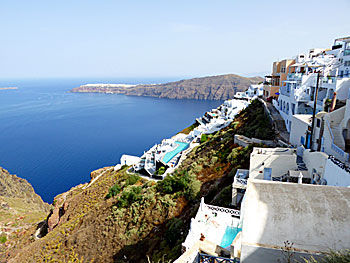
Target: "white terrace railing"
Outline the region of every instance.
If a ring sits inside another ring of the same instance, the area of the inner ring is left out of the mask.
[[[240,211],[238,210],[227,208],[216,206],[205,204],[205,207],[210,210],[218,212],[221,212],[233,215],[233,216],[240,217]]]
[[[245,179],[234,177],[234,184],[237,184],[245,186],[247,185],[248,181],[249,180]]]
[[[326,120],[327,125],[332,138],[331,147],[332,150],[336,153],[342,158],[344,159],[342,160],[348,161],[349,159],[349,154],[347,153],[334,143],[334,137],[330,124],[328,120]]]

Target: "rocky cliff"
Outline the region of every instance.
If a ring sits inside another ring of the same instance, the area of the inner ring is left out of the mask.
[[[49,211],[49,205],[43,202],[40,196],[35,193],[33,188],[26,180],[10,174],[8,171],[0,167],[0,255],[11,255],[10,254],[9,250],[14,251],[16,246],[21,247],[27,244],[32,238],[32,234],[36,229],[38,224],[45,219]],[[0,260],[4,259],[0,256]]]
[[[189,99],[212,100],[221,100],[232,99],[236,91],[242,91],[247,89],[252,84],[256,84],[264,80],[260,77],[256,77],[248,78],[233,74],[226,75],[214,76],[199,78],[195,78],[162,84],[148,85],[120,85],[100,84],[92,85],[94,84],[85,85],[72,89],[72,92],[86,92],[109,93],[113,93],[138,96],[146,96],[162,98],[179,99]]]

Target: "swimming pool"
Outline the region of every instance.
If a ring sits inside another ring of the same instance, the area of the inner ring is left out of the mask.
[[[189,146],[189,144],[188,143],[178,142],[177,141],[174,143],[178,144],[178,147],[172,151],[165,154],[163,158],[163,162],[166,163],[167,163],[175,156],[182,151],[188,148]]]
[[[223,237],[221,241],[221,242],[220,246],[224,248],[225,248],[231,245],[233,241],[237,235],[238,233],[242,231],[242,228],[232,227],[227,226]]]

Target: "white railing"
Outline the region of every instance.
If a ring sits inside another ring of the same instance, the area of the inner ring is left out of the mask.
[[[330,124],[328,120],[326,120],[327,125],[331,136],[332,137],[331,148],[334,151],[338,154],[343,158],[347,160],[349,157],[348,158],[347,153],[334,143],[334,137]]]
[[[210,210],[214,211],[221,212],[233,215],[234,216],[240,217],[240,211],[238,210],[227,208],[216,206],[209,205],[205,204],[206,207]]]
[[[234,184],[238,184],[246,186],[248,182],[248,181],[249,180],[245,179],[234,177]]]
[[[345,164],[333,156],[331,155],[329,155],[328,158],[329,159],[335,164],[342,169],[343,169],[347,172],[350,173],[350,167],[349,167]]]

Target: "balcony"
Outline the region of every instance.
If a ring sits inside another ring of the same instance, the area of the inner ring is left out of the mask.
[[[322,83],[332,84],[336,83],[336,77],[324,77],[326,78],[322,78]]]
[[[238,169],[235,175],[234,180],[234,188],[238,188],[245,189],[247,186],[248,179],[249,175],[249,170],[243,169]]]
[[[283,95],[288,96],[289,98],[290,94],[290,87],[286,86],[281,86],[279,90],[280,90],[280,94]]]
[[[302,78],[303,74],[301,73],[289,73],[287,76],[287,80],[294,81],[300,81]]]

